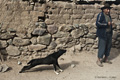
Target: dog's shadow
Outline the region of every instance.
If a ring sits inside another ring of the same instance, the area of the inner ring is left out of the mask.
[[[39,65],[25,72],[36,72],[48,70],[54,70],[54,69],[53,65]],[[70,65],[74,65],[75,66],[79,64],[80,63],[76,61],[72,61],[72,62],[61,64],[60,65],[60,66],[62,70],[66,70],[68,68],[72,66]]]

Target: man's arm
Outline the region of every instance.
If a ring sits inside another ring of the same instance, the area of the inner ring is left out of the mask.
[[[97,17],[96,24],[97,27],[100,28],[104,28],[108,27],[109,24],[111,24],[104,21],[103,23],[103,17],[102,13],[99,13]]]

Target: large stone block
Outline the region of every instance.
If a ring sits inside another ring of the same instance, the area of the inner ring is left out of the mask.
[[[84,14],[83,16],[83,19],[90,19],[94,18],[94,14],[92,13],[88,14]]]
[[[54,20],[46,19],[45,22],[47,25],[52,25],[54,22]]]
[[[113,31],[113,35],[112,38],[116,40],[118,36],[118,33],[115,31]]]
[[[25,10],[28,11],[32,11],[34,8],[34,6],[32,5],[28,6],[27,6]]]
[[[21,13],[21,17],[22,15],[24,17],[29,15],[29,12],[28,11],[24,11]]]
[[[71,15],[71,18],[74,19],[81,19],[83,15],[79,14],[73,15],[75,14]]]
[[[35,11],[46,12],[46,8],[42,7],[34,7],[34,9]]]
[[[64,32],[58,31],[55,35],[54,33],[52,37],[57,38],[67,37],[70,36],[69,32]]]
[[[73,12],[73,14],[82,14],[82,15],[86,12],[84,10],[74,9]]]
[[[74,19],[73,21],[73,25],[76,24],[80,24],[80,19]]]
[[[53,15],[58,14],[60,13],[60,9],[56,8],[58,9],[53,9],[52,12],[52,14],[55,14]]]
[[[83,10],[83,7],[85,6],[81,5],[77,5],[77,9]]]
[[[83,5],[83,8],[86,9],[95,9],[95,6],[93,5]]]
[[[68,38],[65,37],[61,38],[57,38],[56,41],[57,44],[66,44],[68,40],[66,39]]]
[[[118,19],[120,17],[116,14],[111,14],[111,18],[114,19]]]
[[[73,9],[68,9],[68,10],[66,9],[62,9],[60,12],[60,14],[73,14]]]
[[[2,48],[6,48],[7,46],[7,42],[5,41],[0,40],[0,50]]]
[[[48,25],[47,29],[50,34],[53,34],[57,32],[58,30],[58,28],[54,25]]]
[[[6,40],[11,39],[13,38],[15,34],[7,33],[4,33],[0,34],[0,39]]]
[[[39,36],[37,39],[37,43],[45,45],[49,45],[51,41],[52,37],[50,34],[45,34],[47,35]]]
[[[32,45],[28,46],[28,50],[31,51],[38,51],[42,50],[46,48],[46,45],[36,44],[37,45]]]
[[[86,38],[86,44],[94,44],[94,39]]]
[[[38,28],[34,29],[35,30],[31,33],[34,35],[38,36],[42,36],[46,31],[46,29],[41,28]]]
[[[71,25],[73,24],[73,20],[71,19],[67,20],[66,19],[66,24]]]
[[[19,51],[18,47],[10,45],[11,46],[9,46],[6,48],[8,55],[12,56],[16,56],[20,55],[20,51]]]
[[[30,44],[30,40],[28,39],[24,39],[17,37],[16,36],[13,40],[13,44],[17,46],[25,46]]]
[[[120,11],[120,5],[116,6],[114,6],[113,9],[116,10]]]
[[[49,15],[49,19],[54,20],[60,17],[57,15]]]
[[[55,49],[57,45],[55,41],[52,41],[48,47],[48,49],[51,49],[49,50],[54,49]]]
[[[30,14],[31,15],[34,17],[45,17],[45,16],[44,12],[35,11],[31,11]]]
[[[64,24],[59,27],[59,31],[69,32],[73,30],[75,28],[71,25],[66,25]]]
[[[70,19],[70,15],[68,14],[64,14],[63,17],[63,19],[67,20]]]
[[[64,8],[67,9],[71,9],[73,7],[72,4],[65,4]]]
[[[84,35],[84,31],[81,29],[76,29],[72,31],[71,34],[73,38],[79,38]]]
[[[95,9],[87,9],[86,8],[85,13],[94,13]]]

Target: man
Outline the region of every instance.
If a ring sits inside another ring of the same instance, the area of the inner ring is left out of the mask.
[[[96,23],[97,29],[98,43],[98,58],[97,62],[96,62],[98,66],[103,67],[102,61],[103,62],[105,62],[110,64],[113,63],[108,60],[108,57],[110,53],[112,42],[112,34],[113,34],[112,30],[113,32],[112,23],[113,25],[112,20],[110,14],[110,9],[113,7],[109,7],[111,6],[107,3],[105,3],[104,7],[101,8],[102,12],[99,13],[97,17]]]

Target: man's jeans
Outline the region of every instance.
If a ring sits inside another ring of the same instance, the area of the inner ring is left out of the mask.
[[[98,37],[99,40],[98,45],[98,58],[102,59],[105,54],[105,57],[108,57],[109,56],[112,44],[112,35],[108,33],[107,32],[107,37],[105,39]]]

